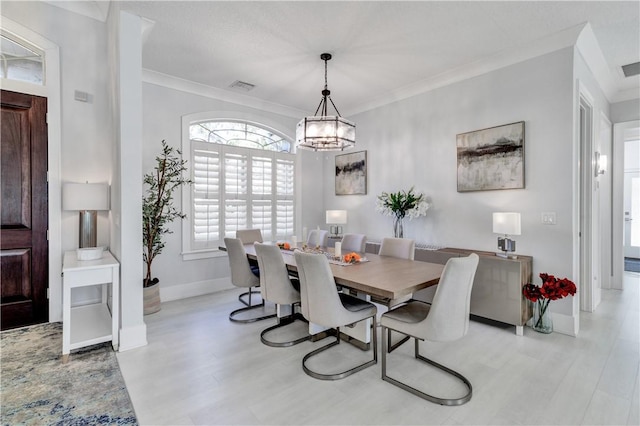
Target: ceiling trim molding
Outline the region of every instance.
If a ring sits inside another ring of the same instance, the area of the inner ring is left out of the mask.
[[[105,23],[108,16],[110,4],[110,0],[75,1],[44,0],[45,3],[91,18]]]
[[[235,93],[194,82],[147,69],[142,69],[142,81],[151,84],[196,95],[224,101],[264,111],[267,111],[289,117],[300,118],[307,114],[306,112],[299,109],[290,107],[249,96]]]
[[[584,27],[588,24],[580,24],[522,46],[515,46],[492,55],[453,69],[435,76],[386,94],[351,110],[345,115],[349,116],[363,112],[436,89],[446,86],[503,68],[521,62],[568,47],[574,46]]]
[[[618,91],[614,79],[590,24],[586,23],[576,42],[576,47],[598,83],[605,97],[611,103]]]
[[[148,19],[144,17],[140,17],[142,26],[142,43],[143,47],[144,45],[147,41],[149,36],[153,30],[155,26],[155,21]]]

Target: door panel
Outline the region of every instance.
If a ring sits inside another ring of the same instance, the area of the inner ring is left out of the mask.
[[[30,249],[20,249],[18,250],[2,250],[0,257],[0,275],[2,282],[2,306],[3,326],[5,326],[4,322],[4,318],[13,323],[15,317],[32,317],[33,315],[30,267],[31,263]]]
[[[5,91],[1,92],[1,141],[0,145],[1,167],[0,190],[0,268],[1,329],[6,329],[48,321],[47,289],[48,285],[48,250],[47,233],[48,223],[46,98]]]
[[[31,182],[30,139],[28,109],[9,109],[2,108],[2,141],[12,141],[8,143],[2,143],[0,152],[1,158],[2,176],[1,189],[2,213],[1,222],[3,229],[13,228],[20,229],[28,229],[31,225]]]

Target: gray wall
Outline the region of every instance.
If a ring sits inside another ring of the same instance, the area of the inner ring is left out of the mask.
[[[325,207],[330,208],[343,208],[349,211],[348,231],[366,233],[371,240],[392,235],[392,219],[375,212],[375,199],[383,191],[395,191],[413,186],[429,196],[433,204],[426,216],[406,223],[405,236],[425,244],[493,251],[497,250],[497,235],[492,233],[492,211],[520,211],[522,216],[522,235],[517,237],[517,252],[534,256],[534,278],[542,271],[570,277],[572,273],[572,152],[573,48],[568,48],[441,88],[355,116],[358,134],[357,150],[368,150],[368,195],[336,197],[330,190],[325,190]],[[456,134],[514,122],[525,120],[525,189],[457,193],[456,166]],[[334,162],[332,157],[325,162],[325,188],[332,188]],[[542,211],[556,211],[558,225],[550,226],[541,224]]]
[[[143,173],[153,170],[155,157],[158,153],[162,139],[175,148],[181,148],[182,138],[182,116],[198,113],[211,112],[210,118],[235,116],[237,118],[248,118],[267,124],[294,139],[297,119],[233,103],[144,82],[143,87]],[[192,260],[183,260],[182,251],[182,233],[180,220],[170,226],[174,233],[166,235],[166,247],[153,263],[154,275],[160,279],[162,300],[171,300],[223,288],[231,288],[229,277],[228,262],[226,256]],[[322,163],[315,153],[303,151],[298,153],[298,169],[301,175],[298,181],[300,198],[296,232],[301,235],[302,226],[315,228],[319,224],[322,208]]]
[[[632,99],[634,100],[629,100],[615,103],[611,104],[611,119],[613,123],[628,122],[626,121],[639,120],[640,118],[640,99]],[[640,96],[640,92],[638,95]]]
[[[302,228],[324,227],[324,209],[348,209],[350,218],[345,231],[366,233],[370,239],[379,239],[392,234],[391,219],[375,212],[375,198],[383,191],[394,191],[414,186],[428,195],[434,205],[425,217],[406,223],[405,234],[421,243],[495,251],[497,236],[491,232],[491,212],[513,210],[522,212],[522,236],[516,237],[519,253],[534,255],[534,277],[541,271],[571,277],[575,251],[573,246],[574,146],[575,77],[585,81],[596,97],[604,114],[609,114],[608,107],[588,69],[575,54],[575,48],[567,48],[350,117],[357,123],[358,139],[356,150],[368,150],[368,194],[363,196],[334,196],[334,154],[300,153],[300,206],[296,233],[301,237]],[[62,101],[62,181],[107,181],[118,168],[113,159],[114,128],[109,80],[107,30],[106,24],[39,2],[3,2],[2,14],[60,45]],[[525,189],[460,193],[456,191],[456,134],[523,120],[526,124],[525,159]],[[181,139],[181,116],[207,111],[232,111],[264,117],[292,137],[298,117],[276,114],[266,108],[253,108],[146,83],[143,87],[143,138],[142,171],[149,171],[162,139],[179,148]],[[206,286],[229,284],[226,257],[183,262],[180,224],[176,223],[165,250],[156,265],[166,295],[171,299],[195,294]],[[640,118],[640,102],[636,100],[613,104],[609,112],[613,123]],[[77,213],[61,212],[64,251],[77,246]],[[112,217],[101,213],[99,225],[99,244],[108,244]],[[540,217],[542,211],[556,211],[558,224],[554,226],[542,225]],[[571,302],[563,300],[552,305],[553,312],[572,315]],[[73,99],[74,89],[91,94],[91,102],[81,103]]]

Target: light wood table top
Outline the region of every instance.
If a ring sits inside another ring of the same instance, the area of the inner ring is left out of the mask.
[[[362,292],[381,299],[397,299],[438,283],[443,270],[444,265],[419,261],[406,260],[387,256],[379,256],[374,254],[366,253],[362,255],[369,261],[346,266],[329,263],[337,284]],[[297,271],[293,251],[281,250],[286,264],[289,270]],[[247,244],[245,249],[249,258],[256,258],[255,247],[251,244]],[[332,252],[332,248],[328,248],[324,251]]]

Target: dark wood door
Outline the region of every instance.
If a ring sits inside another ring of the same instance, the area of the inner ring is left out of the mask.
[[[0,203],[1,218],[0,225],[0,304],[2,330],[48,321],[48,302],[47,298],[48,276],[48,246],[47,235],[48,223],[46,98],[11,92],[2,90],[0,97],[1,111],[1,123],[0,156],[1,160]]]

